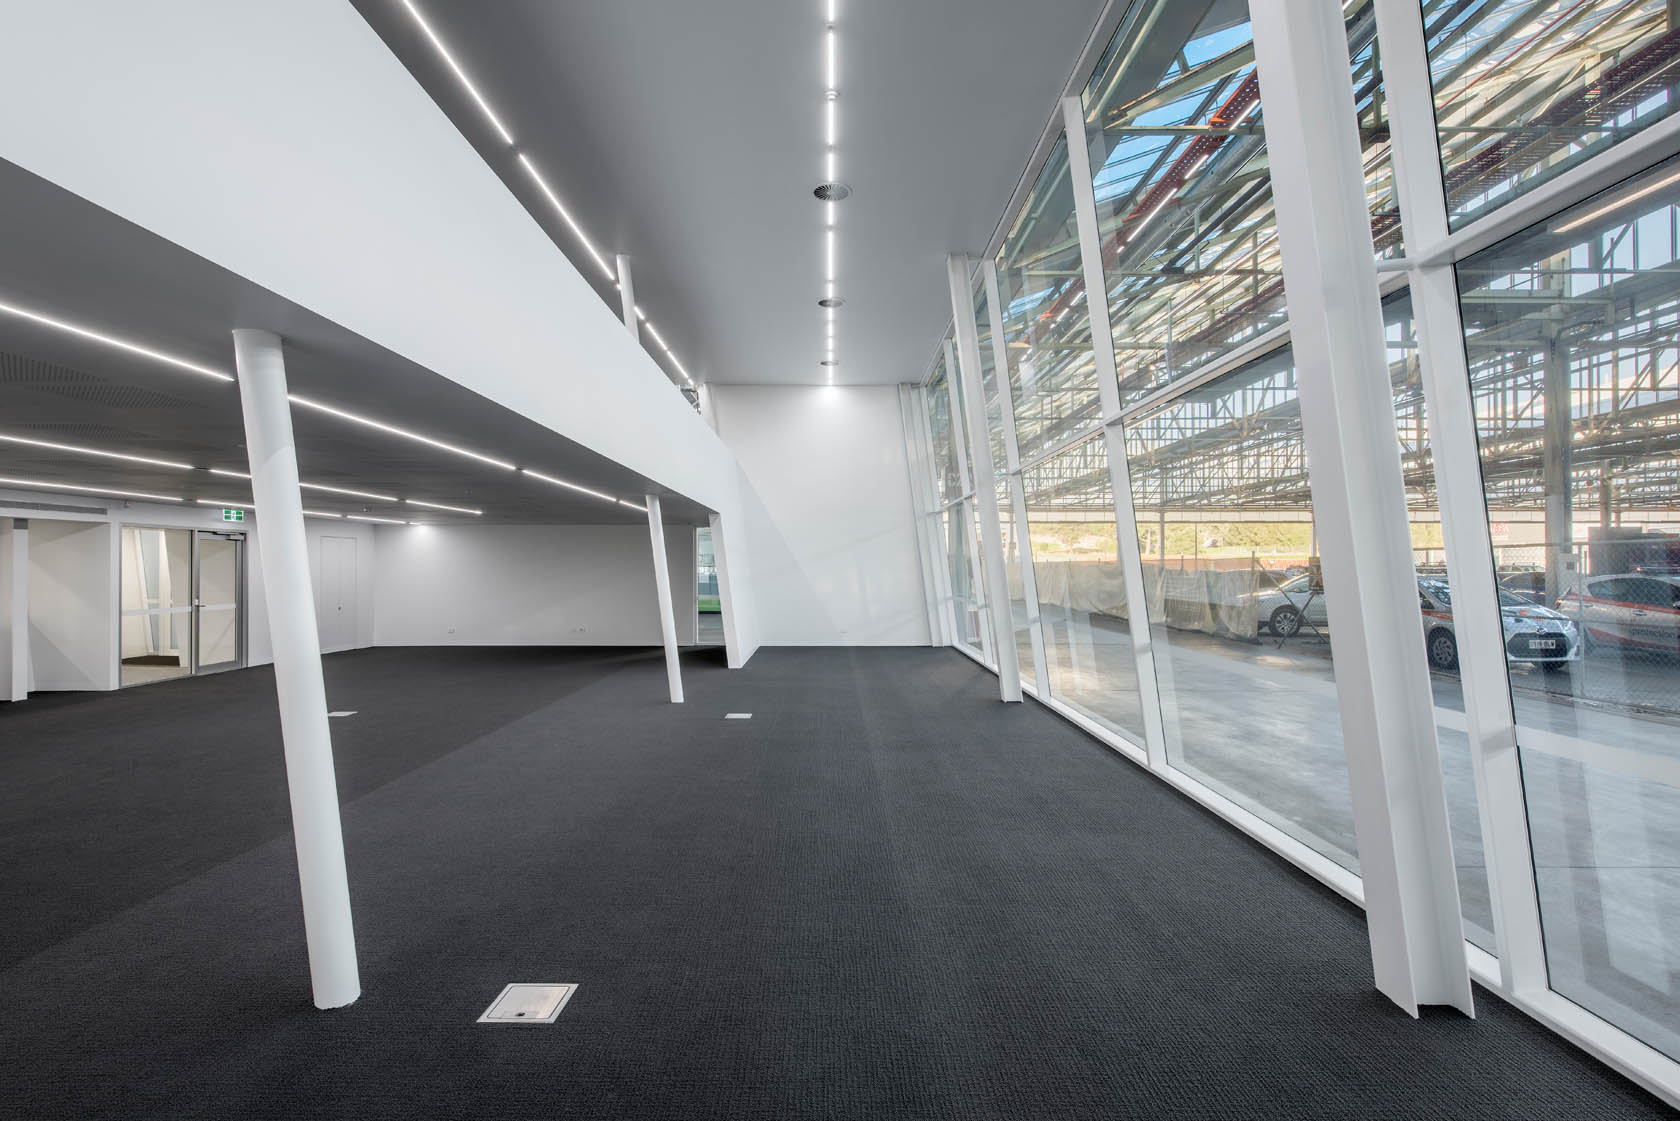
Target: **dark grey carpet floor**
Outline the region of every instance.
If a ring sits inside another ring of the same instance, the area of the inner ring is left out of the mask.
[[[1661,1104],[1484,992],[1476,1021],[1443,1012],[1412,1021],[1373,992],[1361,912],[1035,704],[999,706],[994,680],[957,654],[929,650],[763,650],[745,671],[727,672],[714,654],[685,659],[688,705],[662,704],[663,666],[656,652],[377,650],[328,658],[329,702],[360,714],[334,723],[365,996],[346,1010],[311,1009],[269,675],[261,669],[113,694],[0,705],[0,893],[7,953],[0,975],[0,1112],[27,1117],[1265,1118],[1668,1117]],[[510,980],[579,982],[578,993],[554,1026],[483,1026],[472,1021]]]

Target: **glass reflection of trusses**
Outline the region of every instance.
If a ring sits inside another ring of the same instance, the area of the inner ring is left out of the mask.
[[[1423,9],[1450,209],[1457,218],[1474,214],[1606,148],[1620,138],[1673,111],[1675,82],[1680,79],[1680,36],[1673,28],[1673,4],[1652,0],[1424,0]]]
[[[1545,400],[1547,377],[1568,377],[1570,497],[1577,509],[1607,504],[1617,509],[1680,509],[1680,263],[1676,262],[1677,209],[1666,205],[1582,241],[1551,235],[1536,246],[1545,257],[1516,266],[1498,259],[1459,266],[1467,342],[1490,504],[1508,509],[1543,505],[1546,446]]]
[[[1105,156],[1096,181],[1103,258],[1123,396],[1130,402],[1184,375],[1284,320],[1283,290],[1252,43],[1244,3],[1173,3],[1130,39],[1124,27],[1087,91],[1087,125]],[[1369,0],[1347,9],[1346,24],[1365,152],[1375,249],[1383,253],[1398,249],[1399,229],[1387,153],[1388,130],[1374,53],[1375,19]]]

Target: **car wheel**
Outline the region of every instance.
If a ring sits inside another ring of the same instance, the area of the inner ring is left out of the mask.
[[[1300,629],[1301,618],[1297,609],[1287,605],[1276,608],[1269,617],[1269,627],[1272,633],[1281,638],[1291,637]]]
[[[1432,668],[1447,671],[1457,670],[1458,666],[1458,657],[1455,636],[1443,627],[1430,632],[1427,641],[1428,656]]]

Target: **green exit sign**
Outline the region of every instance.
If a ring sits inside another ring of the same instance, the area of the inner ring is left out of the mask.
[[[245,519],[245,513],[242,509],[228,508],[222,508],[222,520],[226,522],[243,522]]]

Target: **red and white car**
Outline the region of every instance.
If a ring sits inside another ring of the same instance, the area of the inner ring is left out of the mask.
[[[1626,573],[1586,578],[1582,587],[1567,592],[1558,600],[1558,608],[1581,625],[1589,643],[1662,653],[1680,657],[1680,576]]]

